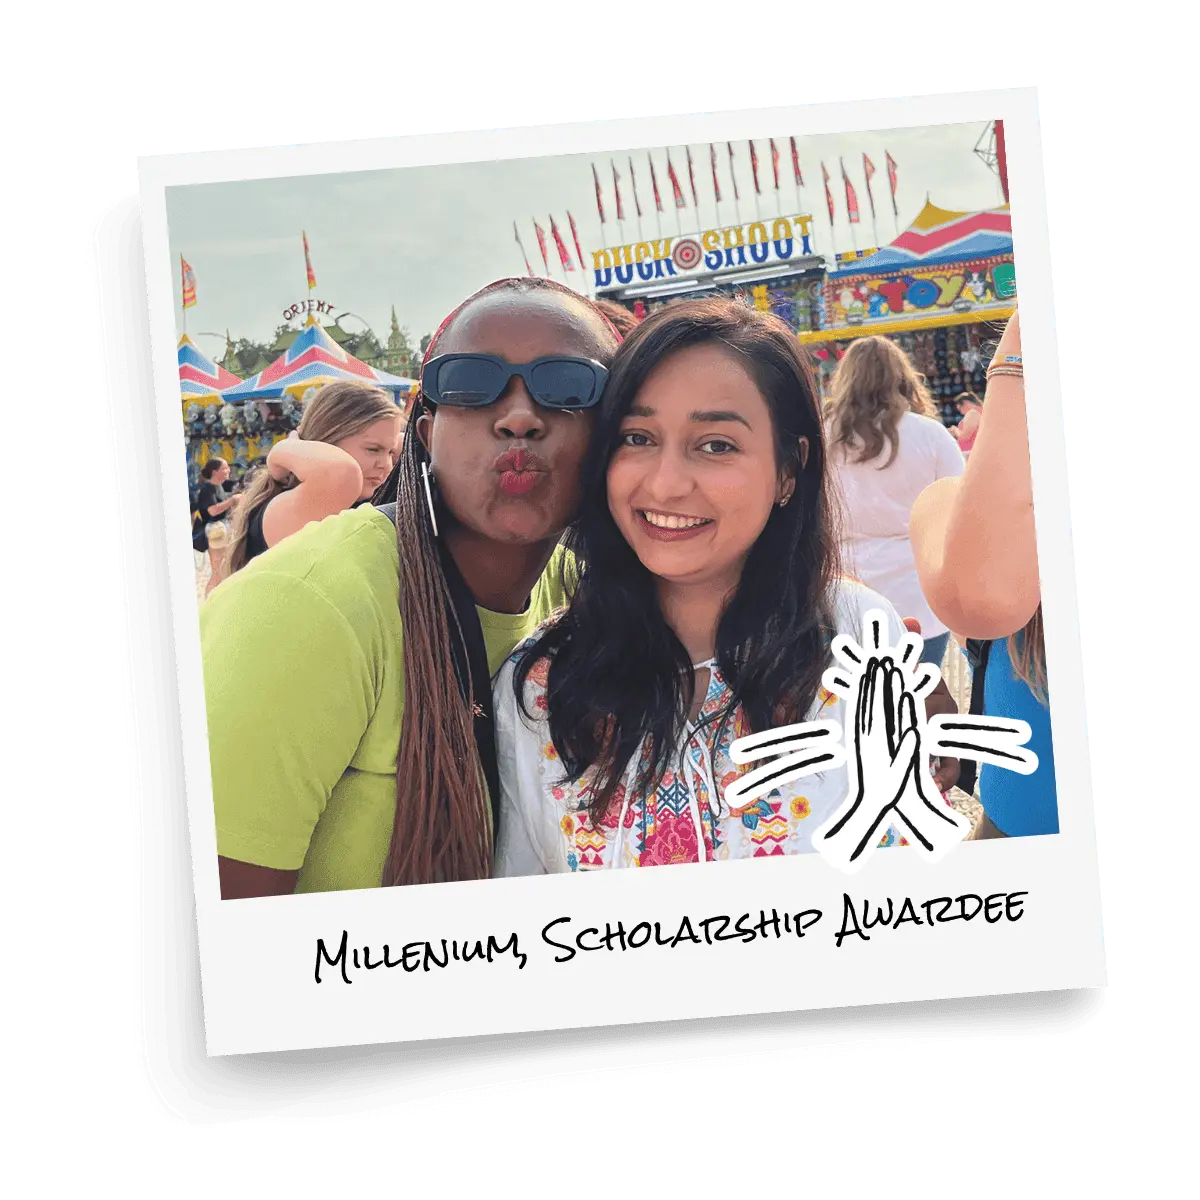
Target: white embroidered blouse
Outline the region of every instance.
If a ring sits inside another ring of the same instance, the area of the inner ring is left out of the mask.
[[[515,664],[534,635],[514,651],[493,679],[501,800],[494,875],[511,876],[779,855],[811,851],[811,836],[840,806],[848,787],[846,767],[798,779],[741,807],[729,807],[722,796],[727,785],[754,765],[733,764],[728,751],[733,741],[751,732],[739,708],[721,733],[719,722],[698,729],[689,721],[673,760],[680,769],[667,771],[652,796],[635,794],[632,783],[648,747],[643,743],[627,768],[607,816],[597,824],[586,810],[590,796],[589,773],[569,784],[550,737],[546,708],[547,659],[537,664],[527,677],[523,712],[512,686]],[[897,644],[904,631],[896,611],[878,594],[851,580],[840,580],[835,598],[837,631],[860,639],[866,611],[876,608],[886,613],[891,644]],[[822,687],[806,719],[832,720],[845,730],[846,703]],[[710,664],[708,687],[700,718],[723,708],[730,691],[716,664]],[[903,841],[890,829],[881,844]]]

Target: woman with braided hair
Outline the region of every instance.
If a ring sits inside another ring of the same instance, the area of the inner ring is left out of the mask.
[[[201,620],[221,891],[226,898],[476,879],[490,875],[494,835],[495,753],[490,719],[490,678],[512,649],[566,600],[561,534],[575,515],[594,414],[619,336],[587,299],[547,279],[502,280],[476,293],[447,318],[430,344],[398,463],[376,501],[300,529],[216,592],[202,611]]]

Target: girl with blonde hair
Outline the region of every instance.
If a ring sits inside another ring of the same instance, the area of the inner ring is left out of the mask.
[[[272,448],[263,471],[250,486],[239,509],[231,536],[230,567],[233,572],[310,522],[319,521],[368,500],[391,473],[404,426],[402,412],[385,391],[358,381],[338,381],[321,387],[307,404],[297,431]]]
[[[915,619],[925,640],[923,661],[941,664],[949,638],[949,629],[935,614],[923,595],[909,537],[909,521],[914,502],[924,489],[940,479],[962,474],[964,459],[952,436],[934,416],[935,409],[924,382],[902,349],[883,336],[857,338],[841,360],[835,373],[827,416],[830,457],[842,501],[842,553],[849,573],[891,602],[901,616]]]

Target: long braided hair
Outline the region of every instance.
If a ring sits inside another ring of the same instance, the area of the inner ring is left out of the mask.
[[[418,434],[418,418],[431,406],[419,395],[407,424],[400,457],[391,475],[372,499],[374,503],[396,502],[405,697],[398,753],[395,820],[382,878],[383,886],[486,878],[491,874],[493,850],[489,795],[475,741],[470,678],[459,679],[453,652],[454,638],[464,649],[466,643],[440,562],[438,544],[425,494],[423,466],[428,469],[431,460]],[[496,292],[557,291],[592,310],[616,345],[621,339],[601,312],[586,298],[553,280],[536,277],[502,279],[473,294],[449,315],[431,339],[424,358],[431,359],[444,332],[464,309],[480,298]]]

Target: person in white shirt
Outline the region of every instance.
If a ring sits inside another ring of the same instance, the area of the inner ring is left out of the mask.
[[[852,576],[888,599],[902,617],[916,619],[925,642],[923,661],[941,664],[950,635],[946,625],[937,618],[922,592],[909,533],[910,511],[923,490],[940,479],[962,475],[965,457],[950,432],[933,416],[935,409],[925,385],[903,350],[885,337],[873,336],[856,339],[838,365],[826,414],[829,454],[841,499],[841,545],[845,569]]]
[[[584,475],[580,517],[569,538],[579,576],[571,603],[514,652],[493,680],[500,801],[494,874],[508,876],[765,857],[812,851],[812,836],[837,809],[848,790],[846,767],[831,762],[748,802],[729,801],[725,790],[753,767],[732,761],[734,740],[809,719],[848,723],[847,704],[821,685],[837,632],[859,637],[868,611],[881,610],[893,645],[903,632],[900,617],[885,599],[841,575],[831,521],[823,435],[811,366],[791,331],[778,319],[729,300],[682,301],[650,317],[628,336],[612,365]],[[958,764],[943,759],[939,787],[957,779]],[[904,840],[890,828],[883,844]]]

